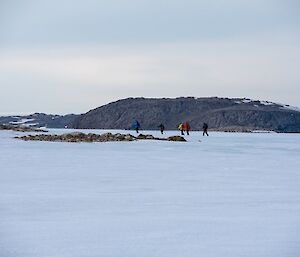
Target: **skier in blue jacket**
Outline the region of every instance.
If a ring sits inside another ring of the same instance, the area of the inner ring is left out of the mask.
[[[132,123],[132,127],[135,131],[136,130],[137,133],[139,133],[139,130],[141,126],[139,122],[136,120]]]

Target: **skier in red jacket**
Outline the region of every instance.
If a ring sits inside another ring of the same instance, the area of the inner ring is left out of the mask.
[[[190,124],[188,122],[184,122],[183,125],[183,130],[186,131],[187,135],[189,135],[190,128]]]

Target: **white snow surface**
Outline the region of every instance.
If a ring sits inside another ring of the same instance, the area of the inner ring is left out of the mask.
[[[275,103],[267,101],[260,101],[261,104],[264,105],[268,106],[271,105],[277,105]]]
[[[250,103],[256,100],[248,99],[241,99],[236,101],[235,102],[235,103],[240,104],[246,103]]]
[[[261,104],[266,105],[273,105],[282,106],[279,108],[284,109],[286,109],[294,111],[296,111],[300,112],[300,108],[298,107],[288,105],[279,103],[275,103],[267,101],[260,101]]]
[[[250,99],[242,99],[241,102],[244,103],[249,103],[255,100]]]
[[[20,125],[24,124],[28,125],[27,122],[30,122],[36,120],[31,118],[30,119],[28,118],[23,118],[18,121],[13,121],[8,123],[15,125]]]
[[[7,257],[203,257],[300,257],[300,134],[255,133],[251,134],[227,133],[210,133],[210,137],[204,137],[198,132],[192,132],[186,143],[157,141],[94,143],[25,142],[12,138],[23,133],[0,130],[0,257]],[[50,133],[64,133],[71,130],[50,130]],[[165,136],[176,135],[178,131],[168,131]],[[160,135],[158,132],[142,132],[146,134]],[[96,130],[97,134],[107,132]]]
[[[286,105],[285,104],[283,108],[282,106],[282,109],[286,109],[294,111],[300,112],[300,108],[298,107]]]

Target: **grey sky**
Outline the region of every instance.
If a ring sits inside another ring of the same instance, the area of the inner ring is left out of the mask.
[[[159,97],[194,96],[213,96],[248,97],[285,103],[300,106],[299,90],[300,44],[300,3],[295,0],[221,0],[211,1],[189,0],[184,1],[115,0],[106,1],[94,0],[77,1],[65,0],[38,1],[30,0],[0,0],[0,78],[1,92],[0,113],[28,113],[38,111],[55,113],[84,112],[113,100],[133,96]]]

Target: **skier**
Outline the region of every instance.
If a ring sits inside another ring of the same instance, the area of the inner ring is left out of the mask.
[[[207,123],[203,123],[203,135],[204,137],[206,133],[207,136],[209,136],[207,131],[208,129],[208,124]]]
[[[137,133],[139,133],[139,130],[141,126],[139,122],[136,120],[135,120],[132,125],[132,128],[136,130]]]
[[[165,128],[163,124],[162,123],[157,127],[160,128],[161,134],[163,134]]]
[[[183,123],[181,123],[178,125],[178,129],[181,131],[181,135],[184,135]]]
[[[189,134],[190,128],[190,124],[188,122],[184,122],[183,125],[183,130],[185,130],[187,134],[188,136]]]

